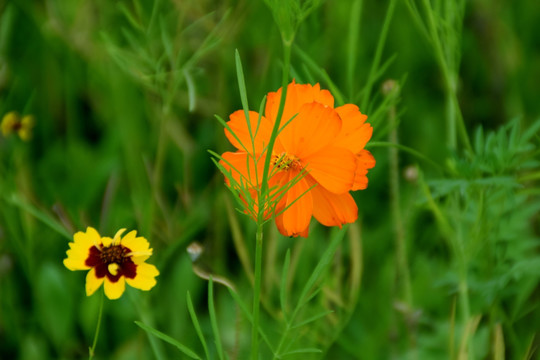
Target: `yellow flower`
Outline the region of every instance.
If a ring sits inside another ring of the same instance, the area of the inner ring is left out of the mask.
[[[144,237],[136,237],[136,231],[132,231],[120,238],[125,229],[119,230],[113,238],[103,237],[92,227],[88,227],[86,232],[77,232],[74,236],[74,242],[69,243],[70,248],[67,252],[67,257],[64,261],[64,265],[70,270],[89,270],[86,279],[86,294],[90,297],[104,282],[105,295],[110,299],[117,299],[124,293],[126,281],[130,286],[143,290],[150,290],[156,283],[155,277],[160,274],[155,266],[144,262],[153,254],[148,242]]]
[[[27,141],[30,139],[32,134],[31,131],[35,123],[34,117],[31,115],[26,115],[21,119],[20,115],[16,111],[11,111],[4,116],[2,120],[1,127],[2,134],[6,137],[13,132],[17,133],[22,140]]]

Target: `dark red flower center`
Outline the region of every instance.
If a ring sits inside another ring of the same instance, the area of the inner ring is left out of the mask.
[[[101,252],[100,257],[103,262],[108,264],[115,263],[121,265],[125,260],[127,256],[126,256],[130,251],[129,249],[120,245],[114,245],[109,247],[103,248]]]
[[[86,265],[95,268],[95,273],[97,278],[101,278],[105,276],[112,282],[116,282],[121,276],[125,276],[127,278],[134,278],[136,275],[136,271],[137,265],[132,260],[130,255],[131,251],[130,249],[121,245],[112,245],[107,247],[103,247],[100,249],[95,246],[90,248],[88,256],[85,262]],[[109,265],[115,264],[119,267],[114,275],[109,269]]]

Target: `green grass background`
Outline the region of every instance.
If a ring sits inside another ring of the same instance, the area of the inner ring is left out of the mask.
[[[184,354],[135,325],[137,320],[163,332],[205,357],[190,316],[186,295],[189,290],[212,359],[220,356],[208,308],[208,282],[195,275],[185,247],[197,240],[206,249],[198,264],[231,281],[249,308],[251,295],[250,274],[241,264],[235,239],[253,265],[255,225],[239,212],[207,150],[220,153],[232,149],[214,115],[225,118],[241,107],[234,54],[237,49],[242,60],[250,109],[257,110],[264,95],[279,88],[283,64],[280,29],[264,1],[159,0],[154,1],[10,0],[0,2],[0,116],[12,110],[36,116],[32,141],[23,142],[15,136],[0,138],[0,359],[73,359],[86,357],[94,335],[100,296],[85,297],[83,272],[70,272],[61,264],[73,233],[91,225],[109,237],[120,228],[135,229],[150,241],[155,253],[149,261],[160,269],[157,286],[149,292],[128,289],[119,301],[106,301],[96,359],[184,358]],[[317,83],[341,93],[344,102],[359,104],[374,128],[372,152],[378,163],[369,173],[369,189],[355,193],[360,219],[348,231],[316,285],[319,290],[302,308],[296,324],[323,313],[323,317],[294,329],[285,340],[288,350],[308,349],[283,358],[374,359],[538,359],[540,319],[540,188],[539,141],[540,5],[537,1],[466,1],[461,31],[448,18],[454,2],[431,1],[444,56],[455,75],[457,100],[472,147],[468,149],[461,134],[455,146],[448,142],[448,92],[433,40],[423,35],[430,18],[418,0],[420,24],[415,21],[414,12],[402,1],[333,1],[325,1],[300,23],[293,47],[290,76],[300,83]],[[283,315],[296,306],[300,293],[335,233],[313,222],[308,240],[280,237],[272,223],[265,228],[261,327],[275,348],[286,328]],[[226,287],[214,283],[213,296],[222,345],[228,358],[248,358],[250,324]],[[387,78],[398,82],[400,94],[385,97],[380,88]],[[272,350],[262,342],[261,359],[272,358]],[[286,250],[290,249],[290,270],[282,275]],[[395,152],[388,142],[414,150]],[[393,176],[399,185],[397,194],[391,190]],[[287,294],[285,307],[280,304],[281,293]],[[391,157],[400,156],[398,165],[392,165]]]

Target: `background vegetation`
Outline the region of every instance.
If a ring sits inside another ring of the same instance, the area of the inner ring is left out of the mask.
[[[250,323],[242,305],[250,307],[255,224],[234,209],[234,203],[207,151],[222,152],[231,149],[214,114],[224,118],[241,107],[234,53],[237,48],[242,60],[250,107],[256,111],[264,95],[279,88],[283,63],[280,15],[294,12],[293,2],[183,0],[127,1],[8,0],[0,3],[0,117],[13,110],[36,117],[32,140],[25,142],[13,135],[0,139],[0,359],[68,359],[86,357],[94,335],[100,296],[85,297],[83,273],[70,272],[61,264],[73,233],[91,225],[110,237],[120,228],[136,229],[151,242],[155,255],[149,260],[161,270],[157,285],[150,293],[129,289],[119,301],[107,301],[96,358],[128,359],[181,358],[186,354],[136,325],[134,320],[163,332],[205,358],[246,358],[250,347]],[[540,301],[540,178],[539,149],[540,3],[532,1],[363,1],[325,1],[300,20],[292,52],[291,73],[298,83],[319,83],[334,93],[338,102],[358,104],[375,127],[370,148],[378,163],[369,174],[369,189],[355,193],[360,219],[343,234],[313,223],[309,239],[280,237],[273,224],[266,227],[263,270],[261,359],[276,353],[284,358],[373,359],[526,359],[539,357]],[[233,284],[238,294],[215,282],[212,287],[196,274],[212,274]],[[205,248],[202,256],[193,263],[185,248],[195,240]],[[196,312],[205,344],[201,341],[191,319]],[[310,1],[300,1],[301,6],[318,5]]]

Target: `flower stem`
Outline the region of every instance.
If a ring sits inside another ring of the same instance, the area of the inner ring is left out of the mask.
[[[462,231],[461,224],[457,228],[457,232],[455,238],[454,237],[456,252],[456,257],[458,261],[459,277],[458,291],[463,327],[463,332],[462,343],[464,344],[464,348],[469,357],[470,358],[474,359],[474,345],[471,336],[467,331],[471,318],[468,279],[468,270],[469,258],[466,252]]]
[[[101,291],[101,295],[99,311],[97,324],[95,333],[92,347],[90,348],[89,349],[89,360],[93,358],[95,354],[95,350],[97,343],[99,335],[100,328],[102,317],[103,312],[104,296],[104,291]]]
[[[260,222],[257,227],[256,238],[255,268],[255,278],[253,302],[253,306],[252,317],[253,321],[252,326],[252,333],[251,356],[252,360],[258,360],[258,331],[259,323],[260,303],[261,281],[262,257],[263,235],[263,226]]]
[[[292,44],[291,42],[283,41],[284,56],[284,60],[282,82],[282,90],[278,112],[272,131],[267,149],[261,186],[259,197],[259,204],[266,204],[266,200],[268,187],[268,177],[273,148],[279,131],[286,100],[288,85],[289,70]],[[261,225],[264,221],[264,214],[265,210],[264,206],[260,206],[257,223]],[[290,119],[286,119],[287,122]]]
[[[257,219],[256,245],[255,264],[255,281],[254,286],[253,309],[252,315],[253,319],[252,328],[252,336],[251,359],[254,360],[258,359],[258,332],[259,324],[260,302],[262,262],[263,230],[263,226],[265,219],[266,206],[259,206],[258,210]],[[271,157],[272,157],[273,147],[279,131],[282,115],[284,110],[287,91],[288,79],[292,42],[283,41],[284,53],[284,62],[282,82],[282,90],[278,112],[269,142],[266,155],[262,180],[261,187],[258,197],[258,204],[266,204],[268,196],[268,180]]]
[[[394,228],[396,259],[396,286],[398,289],[398,300],[404,302],[407,311],[404,315],[406,327],[408,335],[411,358],[417,358],[415,342],[416,344],[414,324],[410,321],[413,310],[411,284],[407,253],[407,248],[403,216],[400,206],[399,158],[397,147],[389,147],[390,200],[392,219]],[[389,110],[388,117],[391,129],[388,138],[390,143],[399,144],[398,131],[396,117],[396,106],[392,105]],[[387,95],[389,96],[397,96],[398,88]]]

